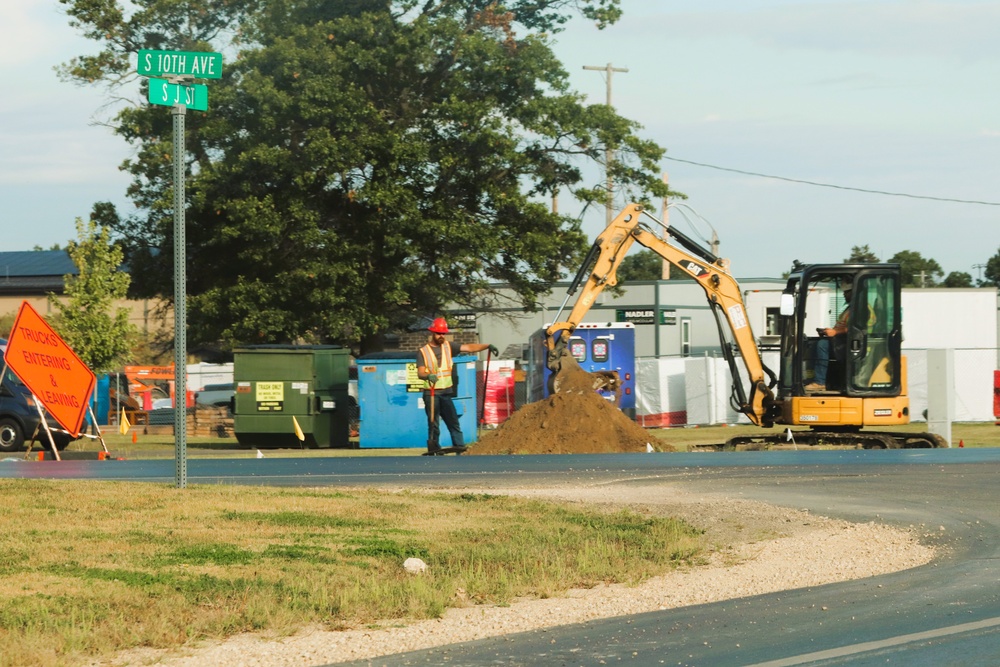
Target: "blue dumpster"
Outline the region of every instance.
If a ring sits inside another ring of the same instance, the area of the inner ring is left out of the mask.
[[[416,352],[385,352],[361,356],[357,359],[358,395],[360,412],[359,433],[359,448],[426,448],[428,432],[424,403],[421,390],[423,383],[417,378]],[[477,440],[476,407],[476,356],[462,355],[454,357],[454,367],[458,384],[455,402],[466,445]],[[447,429],[442,422],[440,445],[445,448],[451,444]]]

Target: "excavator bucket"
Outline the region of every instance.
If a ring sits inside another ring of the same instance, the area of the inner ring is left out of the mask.
[[[558,356],[549,366],[552,371],[549,377],[549,393],[578,393],[600,391],[608,391],[614,393],[614,404],[618,407],[621,397],[621,379],[616,371],[604,371],[588,372],[581,368],[576,360],[567,350],[563,349]]]

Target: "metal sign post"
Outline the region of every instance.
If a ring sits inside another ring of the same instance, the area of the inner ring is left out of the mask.
[[[164,78],[150,80],[147,99],[151,104],[172,106],[173,126],[174,289],[175,349],[174,382],[175,485],[185,489],[187,480],[187,436],[186,311],[186,278],[185,185],[186,167],[185,140],[185,120],[187,107],[206,112],[208,105],[208,86],[193,83],[194,79],[219,79],[222,74],[222,54],[212,52],[180,52],[149,50],[140,50],[137,65],[138,75]]]
[[[174,426],[175,440],[175,484],[177,488],[186,488],[187,474],[186,429],[186,265],[185,220],[185,128],[186,106],[182,104],[173,107],[173,169],[174,191],[173,205],[174,211],[174,264],[175,374]]]

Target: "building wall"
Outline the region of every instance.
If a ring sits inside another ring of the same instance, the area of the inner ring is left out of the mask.
[[[944,349],[997,348],[997,288],[910,288],[902,290],[903,347],[907,349]]]
[[[618,321],[621,311],[651,311],[658,324],[636,323],[636,353],[638,357],[681,356],[681,321],[690,320],[691,346],[687,356],[702,356],[719,351],[718,329],[703,290],[694,281],[675,281],[638,282],[623,285],[623,294],[619,298],[605,290],[582,320],[593,323]],[[904,349],[945,348],[998,348],[998,294],[996,288],[914,288],[902,290]],[[527,313],[513,305],[490,313],[479,313],[476,317],[476,331],[481,341],[495,343],[503,352],[510,346],[526,345],[531,334],[555,321],[567,318],[577,295],[572,296],[560,313],[568,282],[555,285],[552,293],[540,300],[540,311]],[[766,309],[777,307],[785,280],[781,279],[753,278],[740,281],[752,330],[758,339],[766,333]],[[829,313],[814,313],[816,326],[828,326]],[[668,314],[671,324],[662,323]]]
[[[140,333],[155,333],[168,330],[172,336],[173,326],[173,310],[169,307],[164,310],[162,302],[147,300],[136,301],[130,300],[120,300],[114,303],[115,308],[126,307],[129,311],[129,322],[135,326]],[[50,303],[46,296],[0,296],[0,315],[7,314],[16,314],[21,306],[22,302],[26,301],[39,313],[45,317],[55,316],[58,312]],[[65,297],[59,297],[62,302],[66,301]]]
[[[53,314],[53,309],[46,296],[28,296],[24,297],[16,296],[0,296],[0,315],[4,315],[8,314],[15,315],[21,307],[22,302],[26,301],[40,314],[45,317]],[[2,332],[5,335],[10,332]]]
[[[415,353],[421,347],[429,343],[430,335],[428,331],[419,331],[417,332],[409,332],[400,336],[397,349],[400,351],[412,351]],[[476,330],[455,330],[445,338],[453,341],[458,344],[474,344],[480,342]]]
[[[719,350],[718,328],[704,292],[698,284],[689,280],[663,281],[639,281],[620,286],[624,294],[617,296],[606,290],[583,318],[582,322],[601,323],[632,320],[636,327],[636,356],[641,357],[682,355],[682,322],[689,321],[691,345],[687,352],[688,356],[703,356]],[[481,341],[495,343],[503,352],[510,346],[526,345],[531,334],[555,321],[564,321],[569,315],[578,295],[573,295],[561,310],[569,283],[557,283],[550,294],[539,299],[540,309],[533,313],[526,313],[512,302],[508,307],[477,315],[477,330]],[[757,279],[740,281],[744,290],[781,290],[783,279]],[[763,333],[764,309],[758,314],[748,312],[755,335]],[[645,318],[638,321],[630,319],[636,312],[649,313],[654,323]]]

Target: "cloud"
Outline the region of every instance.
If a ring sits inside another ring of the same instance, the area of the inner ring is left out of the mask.
[[[0,67],[14,67],[32,61],[39,54],[45,51],[50,41],[43,18],[39,16],[40,11],[50,6],[40,0],[8,0],[0,4]]]
[[[965,2],[956,0],[921,2],[898,0],[826,1],[825,2],[718,2],[701,5],[699,11],[679,12],[659,11],[655,17],[629,14],[627,8],[624,21],[648,35],[658,33],[662,39],[667,25],[669,39],[741,39],[754,44],[780,50],[822,51],[885,56],[948,58],[975,61],[991,59],[1000,55],[1000,41],[995,38],[995,28],[1000,22],[1000,3]]]

